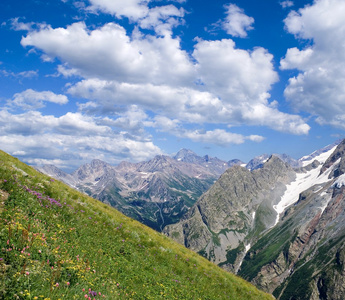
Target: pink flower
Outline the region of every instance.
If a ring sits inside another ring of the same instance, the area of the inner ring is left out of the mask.
[[[85,292],[85,288],[83,288],[82,291]]]
[[[59,283],[56,283],[56,287],[59,287]]]
[[[88,295],[86,294],[83,296],[86,298],[88,298]]]
[[[65,283],[67,284],[68,287],[70,284],[70,282]]]

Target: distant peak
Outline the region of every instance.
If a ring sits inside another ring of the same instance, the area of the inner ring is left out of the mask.
[[[91,166],[93,167],[98,166],[102,166],[107,165],[109,164],[99,159],[93,159],[91,162]]]
[[[178,157],[182,157],[188,155],[195,155],[196,157],[196,153],[195,153],[191,150],[190,149],[182,148],[182,149],[178,151],[176,155],[175,154],[174,158]]]

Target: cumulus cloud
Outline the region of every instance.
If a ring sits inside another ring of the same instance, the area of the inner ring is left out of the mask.
[[[198,75],[200,79],[206,86],[213,93],[221,97],[223,101],[235,105],[238,103],[248,103],[265,102],[270,96],[268,92],[273,84],[278,81],[278,75],[275,70],[272,62],[273,56],[266,50],[260,47],[256,48],[252,51],[249,51],[236,48],[234,41],[230,39],[222,39],[224,40],[210,41],[200,40],[195,47],[193,54],[197,61],[197,65]]]
[[[197,90],[195,86],[185,87],[173,86],[168,82],[162,85],[147,83],[133,83],[96,79],[85,79],[70,87],[67,91],[74,96],[93,100],[80,106],[81,110],[92,112],[102,110],[108,113],[116,111],[118,105],[135,104],[140,105],[145,109],[160,114],[164,113],[166,117],[192,123],[228,123],[234,125],[247,124],[268,126],[277,130],[298,134],[306,134],[309,128],[299,116],[281,113],[268,102],[270,96],[268,92],[278,78],[272,63],[272,55],[262,48],[257,48],[252,51],[247,51],[235,48],[233,40],[211,41],[204,41],[200,40],[195,47],[193,55],[196,60],[195,68],[205,91]],[[259,105],[265,108],[265,114],[254,114],[252,108]],[[279,118],[266,118],[270,114],[276,114],[279,112]]]
[[[119,18],[123,17],[127,17],[135,21],[144,17],[148,14],[149,10],[148,6],[149,0],[129,0],[125,1],[121,0],[90,0],[91,5],[90,9],[100,10],[104,12],[112,14]]]
[[[139,26],[144,29],[154,29],[157,34],[162,35],[167,35],[171,33],[171,29],[181,24],[185,13],[182,8],[178,9],[178,8],[172,5],[166,5],[168,6],[155,7],[150,9],[146,17],[139,21]]]
[[[211,124],[222,127],[237,125],[265,126],[280,131],[295,134],[307,134],[310,128],[300,116],[280,112],[276,101],[270,101],[270,90],[278,80],[278,75],[274,68],[273,57],[266,49],[259,47],[249,50],[238,49],[231,38],[215,41],[195,40],[194,52],[188,53],[182,49],[180,39],[172,34],[171,29],[181,23],[185,12],[172,5],[148,8],[148,1],[130,1],[127,8],[119,1],[93,0],[93,9],[105,11],[119,17],[127,17],[137,24],[129,35],[125,28],[114,22],[90,28],[83,22],[74,23],[64,28],[60,27],[43,26],[35,30],[30,30],[20,43],[25,47],[40,51],[45,61],[58,60],[57,73],[67,78],[74,76],[77,80],[66,86],[66,93],[80,99],[79,113],[70,113],[58,118],[48,119],[36,112],[36,123],[26,132],[26,136],[35,136],[35,129],[41,136],[50,134],[70,151],[78,149],[78,160],[91,154],[91,149],[103,157],[113,153],[119,159],[120,150],[135,161],[148,158],[153,154],[157,154],[162,151],[153,144],[151,137],[145,129],[167,132],[180,138],[184,138],[201,143],[211,143],[223,146],[242,143],[248,141],[260,142],[265,138],[254,134],[246,136],[221,129],[205,129]],[[255,21],[244,15],[243,11],[236,6],[228,5],[228,21],[239,36],[243,36]],[[34,97],[28,92],[15,95],[12,102],[19,107],[29,109],[40,108],[50,98]],[[13,127],[7,129],[14,139],[19,138],[19,122],[14,122]],[[284,67],[289,68],[292,63],[299,64],[299,54],[292,51],[291,58]],[[91,134],[99,138],[99,146],[89,144]],[[13,119],[29,117],[24,114]],[[42,121],[53,124],[41,125]],[[26,147],[23,151],[30,152]],[[85,141],[84,148],[81,141]],[[198,128],[192,130],[186,128]]]
[[[192,82],[194,73],[193,65],[186,52],[181,49],[179,40],[174,38],[170,35],[159,37],[150,35],[144,36],[138,32],[130,38],[125,29],[116,23],[108,23],[97,29],[90,31],[82,21],[63,28],[52,29],[50,26],[39,31],[29,32],[27,36],[22,38],[21,42],[23,46],[33,46],[40,49],[51,58],[58,58],[65,63],[63,71],[66,75],[67,66],[73,70],[73,74],[78,74],[84,77],[94,77],[122,82],[136,83],[145,81],[156,84],[168,83],[182,85]]]
[[[58,118],[51,115],[44,116],[39,112],[35,111],[31,111],[21,114],[12,114],[5,110],[0,110],[0,142],[3,146],[3,150],[15,155],[19,155],[25,161],[31,164],[52,163],[59,167],[72,169],[77,167],[81,164],[91,160],[97,157],[105,160],[110,163],[118,163],[126,158],[132,161],[142,161],[150,158],[157,154],[162,154],[162,152],[147,136],[144,138],[132,138],[126,133],[130,132],[123,130],[119,132],[114,129],[115,124],[105,125],[107,120],[100,119],[93,117],[83,115],[79,113],[68,113]],[[60,157],[61,161],[56,161],[56,157]]]
[[[235,144],[241,144],[248,140],[256,142],[260,142],[264,140],[264,137],[257,135],[243,136],[245,135],[230,132],[222,129],[209,130],[199,129],[195,130],[191,130],[185,129],[183,125],[179,120],[175,119],[173,120],[163,116],[156,116],[151,126],[158,128],[159,131],[166,132],[174,135],[180,138],[183,138],[198,142],[217,145],[222,146],[227,146]]]
[[[44,102],[49,102],[62,105],[68,102],[67,96],[60,94],[56,94],[50,91],[43,91],[39,92],[31,89],[28,89],[20,93],[16,93],[13,97],[8,103],[10,107],[16,106],[26,110],[29,110],[41,108],[45,106]]]
[[[294,48],[289,49],[280,64],[282,70],[297,69],[299,74],[289,79],[289,83],[284,93],[286,97],[297,111],[304,111],[316,117],[316,120],[321,124],[330,124],[337,127],[345,128],[344,122],[345,116],[343,109],[345,102],[345,46],[343,42],[345,34],[345,5],[344,1],[334,0],[320,0],[311,5],[299,10],[290,12],[284,22],[287,30],[298,38],[312,41],[311,45],[301,50]]]
[[[171,29],[181,24],[184,13],[183,8],[178,9],[175,5],[155,6],[149,8],[148,5],[151,0],[130,0],[125,2],[121,0],[90,0],[91,6],[87,9],[95,11],[100,11],[111,14],[118,18],[126,17],[133,22],[137,23],[140,28],[147,29],[153,29],[156,33],[164,35],[171,32]],[[174,1],[182,4],[185,1]]]
[[[222,26],[225,31],[229,34],[235,37],[239,37],[243,38],[247,36],[247,31],[251,30],[254,28],[252,26],[254,22],[254,18],[250,17],[245,14],[243,9],[239,8],[236,4],[230,4],[225,6],[227,15],[225,20],[222,22]]]

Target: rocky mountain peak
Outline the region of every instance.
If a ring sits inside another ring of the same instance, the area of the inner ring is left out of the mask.
[[[141,163],[139,168],[138,169],[139,172],[149,172],[166,171],[169,169],[173,169],[175,164],[175,162],[171,157],[163,155],[156,155],[152,160],[145,162]]]
[[[320,174],[321,175],[322,174],[328,169],[332,166],[337,163],[337,165],[329,176],[332,177],[337,177],[345,173],[345,140],[343,140],[336,148],[334,151],[325,162],[321,169]]]
[[[184,148],[180,149],[182,150],[179,150],[173,158],[177,160],[179,159],[183,159],[190,156],[197,156],[197,154],[192,151],[192,150]]]
[[[111,165],[103,161],[98,159],[93,159],[90,164],[85,164],[78,168],[72,175],[75,178],[80,181],[84,181],[86,179],[90,178],[90,180],[92,180],[91,178],[95,177],[102,175],[108,171],[108,170],[113,168]]]

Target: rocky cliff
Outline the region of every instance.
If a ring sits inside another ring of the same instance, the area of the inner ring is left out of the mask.
[[[157,230],[161,231],[164,226],[178,221],[196,201],[219,177],[229,166],[227,162],[207,156],[200,157],[190,150],[182,149],[173,157],[159,155],[146,162],[136,163],[123,162],[116,166],[112,166],[100,160],[94,160],[89,164],[81,165],[73,174],[68,174],[53,166],[42,166],[39,170],[66,183],[79,190],[116,208],[127,215]]]
[[[275,156],[270,157],[261,168],[250,171],[237,166],[227,170],[208,192],[202,196],[180,222],[166,227],[164,232],[186,246],[193,249],[219,265],[240,275],[280,299],[345,299],[345,264],[345,249],[345,140],[337,146],[329,147],[309,157],[305,157],[300,162],[301,167],[293,169]]]
[[[277,214],[273,207],[284,193],[285,185],[294,179],[295,173],[291,167],[275,156],[271,156],[263,167],[252,172],[243,167],[235,166],[227,170],[213,186],[204,194],[179,223],[166,227],[164,233],[200,253],[212,261],[231,270],[237,270],[248,246],[253,243],[257,236],[275,224]]]

